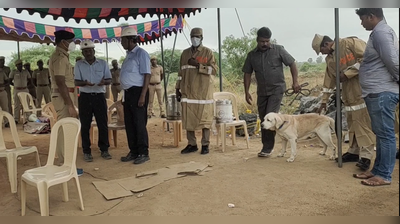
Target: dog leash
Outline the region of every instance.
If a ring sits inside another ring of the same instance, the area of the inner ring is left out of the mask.
[[[309,85],[309,83],[307,82],[304,83],[299,86],[301,87],[300,92],[298,92],[291,102],[288,105],[290,106],[299,95],[300,94],[302,94],[304,96],[308,96],[312,93],[311,92],[309,89],[305,89],[302,87],[305,87]],[[288,89],[283,93],[287,96],[291,96],[294,95],[294,89],[292,88],[290,88]]]

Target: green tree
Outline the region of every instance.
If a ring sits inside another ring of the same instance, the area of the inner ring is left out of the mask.
[[[164,49],[164,70],[166,74],[169,73],[177,73],[179,70],[180,62],[180,58],[182,51],[183,50],[179,50],[175,49],[172,56],[172,49]],[[162,58],[161,51],[158,51],[153,53],[149,56],[155,56],[159,65],[162,65]]]
[[[313,59],[311,58],[310,57],[307,61],[309,62],[307,63],[311,63],[309,64],[313,63]]]
[[[323,58],[324,57],[320,56],[316,58],[316,62],[319,64],[322,63],[323,59]]]
[[[242,68],[248,53],[252,50],[256,48],[257,44],[256,38],[257,36],[257,32],[258,28],[252,28],[247,35],[243,37],[237,38],[232,35],[228,36],[223,40],[222,49],[224,56],[224,60],[226,60],[226,70],[232,77],[237,78],[242,76]],[[276,44],[277,43],[276,39],[272,39],[270,43]]]

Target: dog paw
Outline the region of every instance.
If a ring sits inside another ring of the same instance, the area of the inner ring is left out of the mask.
[[[324,155],[327,154],[323,151],[321,151],[320,150],[319,155]]]
[[[280,153],[276,156],[279,157],[284,157],[285,154]]]
[[[285,161],[290,162],[294,162],[295,159],[293,158],[289,158]]]

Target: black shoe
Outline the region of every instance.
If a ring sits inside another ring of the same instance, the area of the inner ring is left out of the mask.
[[[202,146],[201,153],[202,154],[208,154],[209,152],[209,147],[207,144],[206,146]]]
[[[134,160],[133,164],[141,164],[151,159],[149,157],[148,155],[140,155]]]
[[[134,155],[130,152],[126,155],[128,156],[122,157],[121,156],[121,161],[124,162],[128,162],[134,160],[139,156],[135,155]]]
[[[347,152],[343,154],[342,157],[342,161],[343,163],[348,162],[358,162],[359,160],[359,155],[350,153],[348,152]],[[338,162],[338,158],[336,158],[335,161]]]
[[[4,126],[6,127],[4,128],[9,128],[10,126],[11,125],[7,122],[7,124],[6,122]]]
[[[91,154],[85,153],[84,154],[84,160],[87,162],[92,162],[93,160],[93,158]]]
[[[197,151],[198,150],[197,145],[194,146],[188,145],[182,150],[181,149],[181,154],[186,154]]]
[[[149,115],[147,116],[149,120],[152,116],[150,115]]]
[[[371,162],[371,160],[370,159],[362,158],[361,158],[356,165],[358,167],[364,171],[369,170]]]
[[[399,159],[399,149],[398,150],[397,148],[396,159]]]
[[[15,124],[18,124],[18,122],[19,121],[15,120]]]
[[[112,159],[112,157],[109,153],[108,151],[102,151],[101,153],[101,157],[102,157],[107,160]]]
[[[162,113],[161,118],[166,118],[166,116],[167,115],[163,114]]]

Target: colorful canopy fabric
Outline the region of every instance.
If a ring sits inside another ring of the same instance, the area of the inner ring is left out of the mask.
[[[55,41],[54,32],[58,30],[65,30],[73,32],[78,43],[84,39],[90,39],[95,42],[109,42],[116,41],[120,39],[122,29],[127,26],[119,27],[95,28],[84,28],[62,27],[36,23],[0,16],[0,39],[4,40],[27,41],[41,43],[51,43]],[[137,31],[142,43],[149,43],[154,42],[160,38],[159,31],[159,23],[158,19],[153,21],[131,25],[128,26],[134,27]],[[182,17],[175,16],[172,18],[161,19],[161,25],[163,33],[165,37],[174,33],[181,32],[184,25],[184,21]]]
[[[55,20],[59,17],[63,17],[66,22],[70,19],[74,19],[78,23],[84,18],[89,24],[92,19],[94,19],[98,22],[104,19],[108,22],[113,18],[117,21],[122,17],[126,19],[130,17],[136,19],[138,15],[145,17],[148,13],[150,16],[157,15],[162,15],[166,16],[171,17],[175,15],[190,16],[191,13],[195,14],[196,11],[201,11],[201,8],[16,8],[16,12],[20,13],[25,10],[31,15],[35,13],[39,13],[42,18],[48,15],[52,15]],[[9,10],[9,8],[4,8],[4,10]]]

